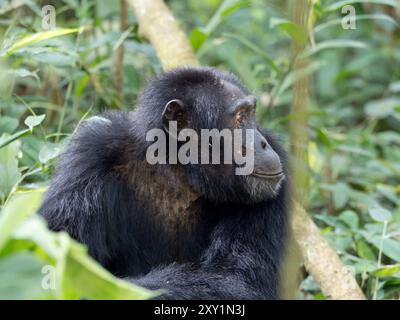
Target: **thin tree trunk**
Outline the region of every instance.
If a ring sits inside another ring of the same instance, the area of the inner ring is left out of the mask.
[[[151,42],[155,48],[158,56],[165,70],[180,66],[191,65],[198,65],[198,61],[194,55],[192,48],[185,34],[180,28],[172,13],[162,0],[127,0],[128,4],[132,6],[139,23],[139,32]]]

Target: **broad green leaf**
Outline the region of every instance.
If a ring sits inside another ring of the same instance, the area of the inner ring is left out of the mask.
[[[296,43],[300,45],[304,45],[307,41],[308,37],[308,35],[307,31],[303,26],[290,22],[286,23],[279,24],[279,28],[287,33],[292,39],[296,41]]]
[[[48,52],[43,52],[34,56],[34,60],[38,62],[40,62],[47,65],[51,65],[54,67],[60,67],[71,66],[75,60],[75,56],[71,53],[57,52],[46,51]],[[19,52],[21,53],[21,57],[25,53],[22,53],[22,48]],[[31,49],[29,53],[33,52],[32,51]]]
[[[191,43],[194,50],[198,50],[208,38],[208,35],[200,28],[194,28],[191,33],[190,38]]]
[[[0,134],[6,133],[10,133],[10,134],[16,130],[19,124],[19,123],[18,119],[11,117],[2,115],[0,118]]]
[[[86,73],[82,75],[82,77],[77,82],[75,86],[75,96],[79,98],[79,97],[83,96],[82,95],[85,91],[90,81],[90,76]]]
[[[369,245],[361,238],[360,239],[356,244],[357,253],[361,258],[372,261],[376,261],[376,257],[373,251]]]
[[[376,260],[373,254],[368,258],[358,259],[353,265],[353,266],[355,269],[356,274],[361,274],[370,273],[376,270]],[[365,243],[368,249],[366,250],[371,250],[371,248]]]
[[[341,8],[346,5],[358,3],[371,3],[382,4],[391,6],[395,7],[399,7],[399,3],[394,0],[341,0],[343,1],[338,1],[332,4],[326,8],[326,11],[335,11]]]
[[[0,213],[0,251],[8,240],[14,231],[18,226],[21,222],[29,216],[35,213],[38,208],[40,204],[42,199],[42,195],[44,190],[34,190],[36,191],[24,192],[18,192],[13,194],[11,198],[2,209]]]
[[[295,71],[291,71],[290,73],[286,75],[275,97],[279,97],[289,88],[297,81],[306,77],[312,74],[320,68],[322,64],[321,62],[313,62],[303,68]]]
[[[399,273],[400,273],[400,264],[395,264],[397,265],[390,265],[380,268],[377,270],[373,272],[373,275],[378,277],[381,278],[393,276]]]
[[[63,247],[61,251],[63,256],[58,259],[58,264],[62,259],[62,268],[57,268],[59,280],[58,285],[62,299],[78,299],[82,298],[97,299],[147,299],[156,295],[157,293],[134,285],[116,278],[88,256],[86,251],[83,246],[71,240],[65,235],[60,239]]]
[[[0,138],[0,149],[8,145],[14,141],[22,137],[31,133],[32,133],[30,129],[24,129],[8,137],[4,135]]]
[[[392,287],[396,287],[396,290],[399,290],[400,288],[400,279],[391,279],[385,282],[385,288]]]
[[[323,169],[325,165],[326,159],[325,161],[325,156],[320,152],[316,143],[312,141],[310,141],[308,147],[308,159],[309,165],[311,169],[312,170],[317,173],[320,174]]]
[[[400,106],[400,99],[394,98],[388,98],[386,99],[376,100],[368,102],[365,107],[365,111],[366,115],[372,118],[381,119],[391,115],[394,115],[396,107]]]
[[[359,224],[359,219],[358,214],[351,210],[345,210],[345,211],[341,213],[338,217],[339,219],[348,225],[351,229],[355,230],[358,228]]]
[[[44,144],[39,153],[39,160],[43,165],[52,159],[56,158],[60,153],[61,151],[61,147],[59,144],[51,143],[48,142]]]
[[[44,250],[47,254],[53,258],[57,258],[59,248],[58,241],[58,234],[51,232],[47,229],[46,223],[42,217],[37,215],[33,215],[21,223],[18,227],[13,234],[13,239],[30,241],[35,243],[39,247]]]
[[[388,238],[385,238],[383,242],[383,248],[382,250],[383,254],[392,259],[396,262],[400,262],[400,241]],[[365,240],[373,245],[379,250],[381,242],[381,236],[379,235],[371,235],[371,234],[367,232],[362,231],[359,233],[363,235]]]
[[[13,187],[17,182],[21,176],[18,166],[18,157],[20,150],[20,141],[15,141],[0,149],[0,202],[5,200],[5,199],[11,191]],[[0,139],[0,145],[4,143],[7,139],[4,134]]]
[[[34,44],[39,42],[45,40],[52,38],[57,37],[64,35],[78,32],[80,30],[77,28],[69,29],[63,28],[65,29],[58,29],[40,32],[30,35],[26,36],[21,39],[17,41],[7,49],[5,53],[6,55],[10,55],[16,51],[17,50],[28,45]]]
[[[333,200],[335,208],[338,209],[342,208],[348,201],[350,197],[351,190],[349,186],[344,183],[340,182],[332,185],[328,185],[326,184],[320,186],[324,189],[332,192]]]
[[[17,253],[4,257],[0,259],[0,300],[8,299],[12,300],[29,299],[52,298],[51,293],[52,292],[46,291],[42,288],[42,281],[43,277],[42,270],[43,266],[45,265],[43,261],[38,260],[30,251]]]
[[[384,208],[379,206],[374,206],[369,208],[369,213],[372,218],[376,221],[382,222],[391,220],[392,216],[391,212]]]
[[[44,220],[40,217],[34,215],[19,225],[13,234],[13,239],[30,241],[35,244],[39,248],[45,251],[51,259],[50,265],[55,265],[55,290],[53,293],[57,299],[79,299],[83,298],[92,299],[146,299],[155,296],[157,292],[144,289],[117,278],[103,268],[87,254],[86,248],[72,239],[65,233],[55,233],[50,231],[46,228]]]
[[[379,193],[395,204],[399,206],[400,206],[400,198],[398,192],[396,192],[396,188],[393,186],[382,184],[377,184],[376,188]]]
[[[29,128],[31,130],[36,126],[37,126],[42,123],[45,118],[46,115],[44,113],[43,115],[35,116],[28,116],[25,120],[24,122]]]
[[[226,5],[222,7],[221,13],[221,17],[226,17],[241,7],[245,5],[248,1],[238,0],[226,0]]]
[[[209,34],[214,31],[217,27],[222,21],[223,19],[240,7],[246,4],[246,1],[238,0],[224,0],[219,7],[206,26],[205,26],[204,30],[206,34]]]

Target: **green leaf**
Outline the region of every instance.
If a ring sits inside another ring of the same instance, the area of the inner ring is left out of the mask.
[[[366,104],[365,108],[365,112],[369,117],[377,119],[381,119],[393,114],[396,112],[395,108],[399,106],[400,106],[400,99],[394,98],[386,98],[388,99],[375,100],[370,102]]]
[[[223,20],[225,18],[239,8],[245,5],[248,1],[238,0],[224,0],[218,8],[205,27],[198,28],[194,28],[191,33],[190,38],[191,43],[194,49],[197,51],[215,30],[218,26]]]
[[[389,200],[400,207],[400,198],[397,192],[396,193],[396,189],[394,186],[382,184],[377,184],[376,188],[378,192],[388,199]]]
[[[193,48],[197,51],[203,44],[208,38],[208,35],[200,28],[194,28],[191,33],[190,38],[191,43]]]
[[[52,159],[56,158],[60,153],[61,152],[61,148],[59,144],[51,143],[48,142],[44,144],[39,153],[39,161],[43,164],[45,164]]]
[[[45,118],[46,115],[44,113],[43,115],[35,116],[28,116],[25,120],[24,122],[29,128],[31,130],[36,126],[37,126],[42,123]]]
[[[51,232],[47,229],[46,222],[42,217],[37,215],[33,215],[21,223],[18,227],[13,234],[13,239],[19,240],[23,240],[36,243],[35,244],[39,247],[44,250],[47,254],[53,258],[57,257],[59,249],[58,240],[58,234]]]
[[[18,157],[20,150],[20,141],[15,141],[0,149],[0,201],[4,201],[5,199],[11,191],[13,187],[17,182],[21,176],[18,166]],[[1,145],[8,140],[4,134],[0,139],[0,145]]]
[[[34,44],[44,40],[72,33],[76,33],[80,30],[78,28],[70,29],[63,28],[65,29],[58,29],[40,32],[39,32],[35,34],[26,36],[21,39],[17,41],[12,45],[5,51],[5,55],[10,55],[16,51],[17,50],[28,45]]]
[[[376,221],[382,222],[391,220],[392,216],[391,212],[384,208],[379,206],[371,206],[373,207],[369,207],[369,213],[372,218]]]
[[[24,78],[25,77],[32,77],[39,81],[39,78],[36,72],[33,72],[23,68],[19,68],[21,69],[17,69],[9,70],[6,72],[7,76]]]
[[[55,266],[55,290],[54,295],[59,299],[80,299],[84,298],[91,299],[147,299],[158,294],[158,292],[145,289],[129,283],[115,277],[103,268],[87,254],[87,249],[82,245],[73,240],[65,233],[55,233],[48,230],[45,225],[45,221],[41,217],[34,215],[19,225],[13,234],[13,239],[30,241],[45,252],[51,259],[51,264]]]
[[[0,251],[8,240],[14,231],[18,226],[21,222],[29,216],[35,213],[41,203],[42,197],[44,190],[39,190],[27,192],[20,192],[14,193],[10,200],[6,204],[1,211],[0,216]]]
[[[296,41],[296,43],[300,45],[304,45],[307,42],[308,36],[307,30],[302,25],[296,24],[288,20],[279,18],[272,18],[270,23],[270,27],[273,28],[277,27],[289,35],[292,39]]]
[[[338,1],[332,4],[325,9],[327,11],[335,11],[341,8],[346,5],[357,3],[373,3],[387,5],[395,7],[399,7],[399,4],[394,0],[344,0],[342,1]]]
[[[16,130],[19,124],[18,119],[7,116],[3,116],[3,114],[0,118],[0,134],[7,133],[11,133],[15,130]]]
[[[400,241],[392,239],[384,239],[382,252],[388,257],[392,259],[397,262],[400,261]],[[361,231],[360,234],[362,234],[365,240],[373,245],[379,250],[381,242],[381,236],[379,235],[371,235],[370,233]]]
[[[376,261],[376,257],[373,251],[369,245],[361,238],[358,242],[357,240],[357,253],[361,258],[372,261]]]
[[[380,268],[377,270],[373,272],[373,275],[380,278],[389,277],[393,276],[399,273],[400,273],[400,264],[395,264],[397,265],[390,265]]]
[[[351,190],[349,186],[344,183],[340,182],[332,185],[321,185],[322,188],[332,192],[333,200],[334,205],[336,209],[340,209],[346,205],[350,197]]]
[[[94,299],[147,299],[156,295],[157,293],[134,285],[116,278],[110,273],[104,269],[95,261],[88,256],[85,248],[72,240],[65,234],[60,234],[60,242],[62,247],[59,251],[59,255],[57,265],[57,275],[58,279],[57,290],[60,298],[65,299],[79,299],[83,298]]]
[[[303,45],[307,42],[308,36],[307,30],[302,26],[291,22],[287,22],[289,23],[284,23],[279,26],[281,30],[285,31],[292,39],[296,41],[297,44],[302,45]]]
[[[316,132],[318,136],[321,141],[328,149],[328,150],[332,150],[333,146],[333,144],[329,136],[329,134],[325,128],[316,128]]]
[[[349,226],[352,230],[356,230],[358,228],[359,224],[359,219],[358,214],[351,210],[347,210],[343,212],[338,216],[339,219]]]
[[[42,288],[42,279],[43,277],[42,270],[44,263],[40,261],[30,252],[20,252],[0,259],[0,300],[8,299],[13,300],[28,299],[51,298],[50,292],[46,291]]]

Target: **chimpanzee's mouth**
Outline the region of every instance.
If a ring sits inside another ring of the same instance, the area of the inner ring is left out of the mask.
[[[280,179],[284,177],[284,172],[282,171],[275,173],[268,173],[261,171],[254,171],[251,175],[259,178],[266,179]]]

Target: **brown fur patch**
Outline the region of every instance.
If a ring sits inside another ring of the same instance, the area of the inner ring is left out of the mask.
[[[172,234],[189,232],[196,227],[199,217],[196,210],[193,205],[199,196],[186,181],[183,169],[178,166],[168,165],[150,165],[145,160],[137,161],[129,160],[126,164],[116,167],[116,169],[122,177],[127,177],[136,195],[148,210],[154,213],[158,220],[164,227],[166,232]]]

